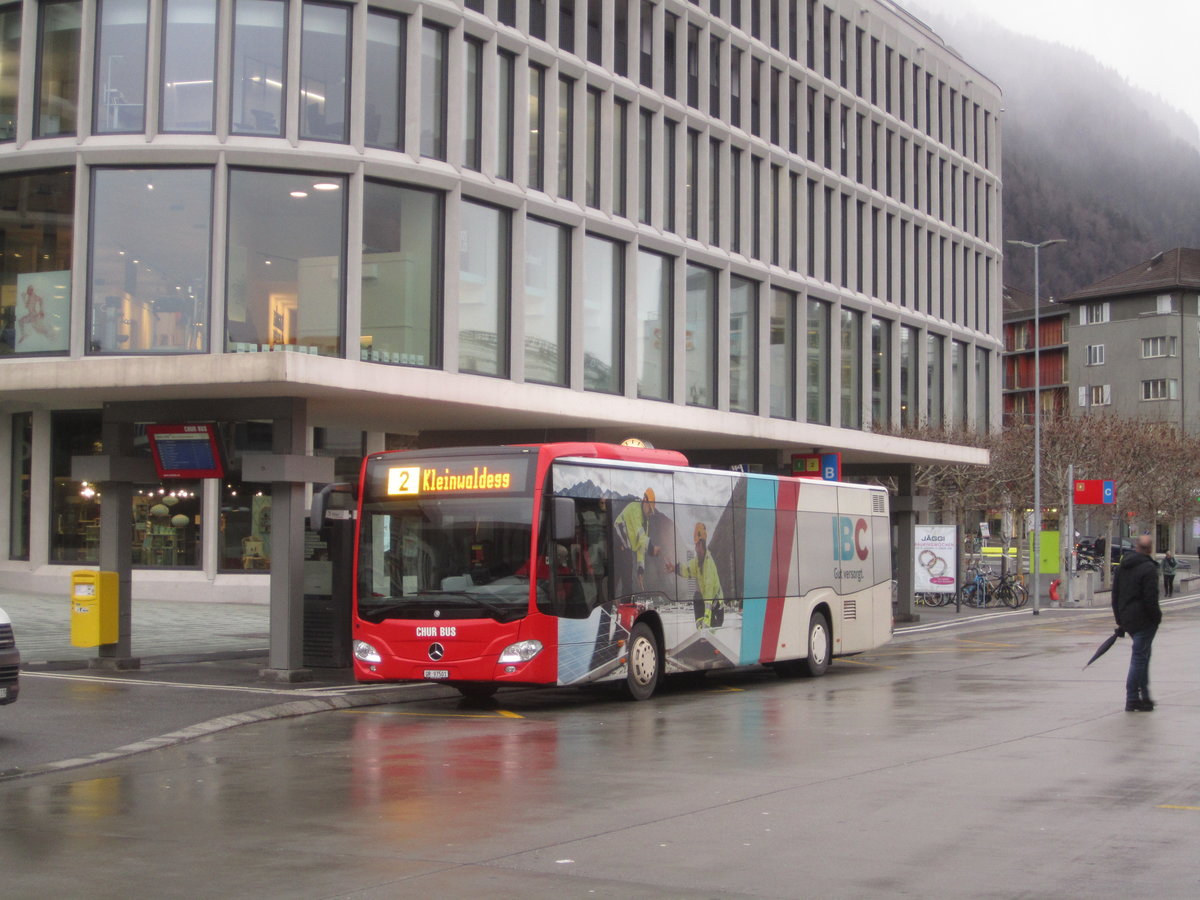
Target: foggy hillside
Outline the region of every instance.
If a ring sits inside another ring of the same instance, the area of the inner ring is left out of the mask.
[[[1015,33],[976,18],[944,19],[912,2],[910,8],[980,72],[998,84],[1003,92],[1002,134],[1005,238],[1035,241],[1064,237],[1070,243],[1049,249],[1041,256],[1042,296],[1063,296],[1160,252],[1181,246],[1200,247],[1200,131],[1191,119],[1154,96],[1129,84],[1121,75],[1080,51]],[[1006,248],[1005,282],[1032,292],[1032,252]]]

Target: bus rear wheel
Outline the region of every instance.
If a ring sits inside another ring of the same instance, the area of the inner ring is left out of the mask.
[[[645,622],[639,622],[634,625],[627,643],[626,677],[625,689],[630,698],[638,701],[649,699],[656,690],[662,671],[661,653],[655,633]]]
[[[810,618],[807,643],[808,649],[807,658],[799,661],[801,674],[808,677],[817,677],[824,674],[828,668],[831,660],[831,636],[828,621],[822,612],[813,612]]]

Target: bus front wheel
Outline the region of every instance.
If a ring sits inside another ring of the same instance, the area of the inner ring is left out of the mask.
[[[831,658],[831,634],[827,620],[822,612],[813,612],[811,616],[808,631],[808,657],[800,661],[802,674],[809,677],[816,677],[824,674],[829,666]]]
[[[656,689],[662,670],[660,649],[654,631],[644,622],[639,622],[634,625],[628,640],[625,690],[633,700],[645,700],[651,697]]]

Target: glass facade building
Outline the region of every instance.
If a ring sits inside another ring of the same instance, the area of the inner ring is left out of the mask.
[[[853,458],[901,461],[882,431],[908,425],[990,427],[997,404],[1000,265],[1000,91],[917,21],[888,5],[848,0],[773,0],[760,17],[718,0],[619,0],[528,4],[481,0],[28,0],[0,5],[0,448],[3,566],[31,575],[55,564],[95,563],[95,487],[71,481],[71,458],[102,451],[101,412],[112,401],[295,397],[304,400],[310,449],[323,429],[356,436],[336,445],[370,449],[432,441],[637,436],[694,453],[740,449],[785,469],[790,453],[825,447]],[[218,483],[139,484],[130,517],[136,567],[194,571],[200,581],[270,571],[270,487],[240,481],[240,454],[272,449],[272,423],[234,412],[221,419],[229,476]],[[936,454],[955,459],[954,444],[936,444]]]

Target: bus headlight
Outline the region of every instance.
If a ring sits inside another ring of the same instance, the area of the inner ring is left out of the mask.
[[[503,650],[499,657],[499,663],[507,663],[526,662],[534,658],[544,648],[539,640],[525,640],[510,645]]]
[[[370,663],[378,663],[382,661],[380,653],[370,644],[360,640],[353,641],[353,655],[358,660]]]

